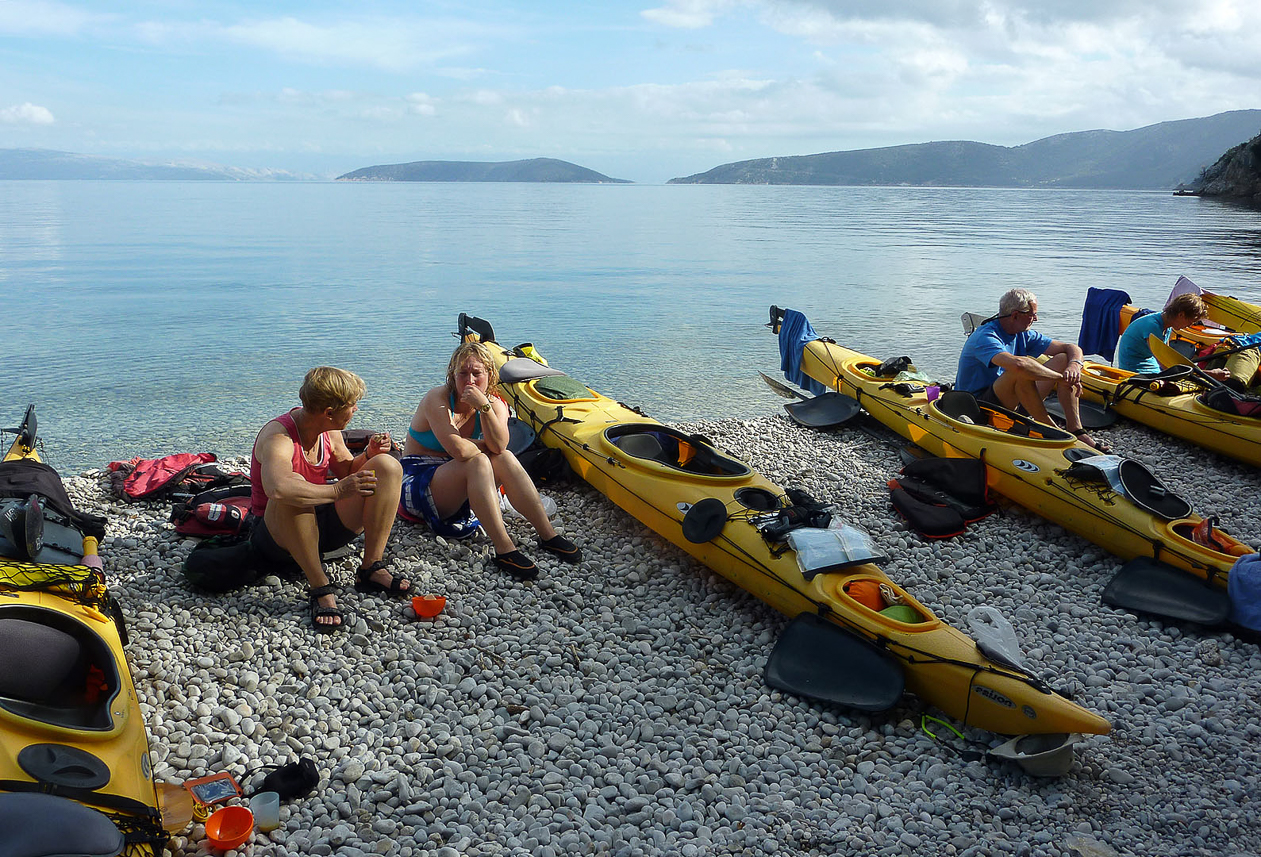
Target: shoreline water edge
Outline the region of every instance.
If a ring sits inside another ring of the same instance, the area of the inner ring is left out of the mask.
[[[900,468],[896,439],[884,430],[811,432],[777,416],[687,424],[783,486],[800,486],[870,533],[891,558],[883,569],[940,617],[961,628],[977,603],[996,607],[1013,622],[1031,668],[1113,723],[1113,734],[1085,739],[1065,777],[1038,780],[1008,762],[964,755],[1005,740],[988,732],[921,729],[922,703],[909,695],[892,711],[871,715],[818,704],[770,689],[761,678],[767,655],[787,619],[671,546],[575,478],[545,492],[557,502],[562,531],[581,541],[585,559],[570,567],[541,556],[539,580],[521,585],[494,569],[487,539],[452,544],[399,520],[386,555],[424,591],[447,596],[446,610],[433,620],[411,621],[399,602],[352,592],[353,557],[331,567],[349,613],[347,632],[326,637],[312,633],[302,584],[272,576],[254,587],[217,597],[187,587],[179,569],[193,542],[173,533],[168,504],[116,502],[102,470],[65,478],[77,506],[110,517],[101,554],[130,631],[128,654],[146,718],[157,780],[171,782],[312,756],[322,776],[314,794],[281,807],[281,825],[240,852],[262,855],[517,855],[612,854],[1240,855],[1261,853],[1261,827],[1251,798],[1261,789],[1261,649],[1225,631],[1167,625],[1101,605],[1101,588],[1122,563],[1095,546],[1009,503],[953,540],[924,541],[892,512],[885,483]],[[1132,424],[1103,431],[1118,452],[1143,460],[1176,491],[1255,548],[1261,531],[1261,481],[1254,470]],[[173,855],[209,853],[201,824],[174,837]],[[526,524],[510,521],[510,530],[529,547]]]

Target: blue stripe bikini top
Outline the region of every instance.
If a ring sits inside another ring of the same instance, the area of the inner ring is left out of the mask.
[[[427,449],[435,451],[444,451],[436,436],[431,430],[419,431],[409,426],[408,435],[419,444]],[[474,440],[481,439],[482,435],[480,421],[480,412],[475,411],[475,425],[473,433],[470,438]],[[450,397],[450,409],[454,414],[456,402],[456,398],[453,393]]]

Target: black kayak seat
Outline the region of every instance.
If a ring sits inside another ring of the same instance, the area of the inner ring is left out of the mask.
[[[122,686],[115,660],[108,644],[82,622],[59,611],[25,605],[0,606],[0,708],[25,719],[62,727],[87,731],[106,731],[114,727],[111,706]],[[37,644],[44,648],[28,648]]]
[[[689,474],[712,477],[746,477],[752,472],[744,463],[727,456],[712,446],[706,439],[660,424],[625,423],[607,428],[604,433],[606,439],[623,452],[633,457],[656,462]]]
[[[959,420],[966,417],[973,425],[988,425],[988,421],[974,395],[966,391],[952,390],[941,394],[937,401],[937,407],[943,414],[954,419]]]
[[[0,829],[4,834],[0,842],[0,852],[6,857],[62,857],[66,855],[81,855],[85,857],[114,857],[123,853],[126,846],[125,838],[111,819],[104,814],[67,798],[41,793],[0,793]]]
[[[78,640],[64,631],[22,618],[0,618],[0,695],[30,702],[40,703],[48,701],[67,680],[72,670],[79,663],[82,652]]]
[[[616,442],[617,446],[628,454],[638,458],[655,461],[662,461],[664,450],[662,444],[655,436],[648,434],[630,434],[619,438]]]

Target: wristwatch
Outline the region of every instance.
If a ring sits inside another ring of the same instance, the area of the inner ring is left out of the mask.
[[[483,414],[489,414],[492,409],[492,404],[490,400],[488,400],[482,405],[476,409]]]

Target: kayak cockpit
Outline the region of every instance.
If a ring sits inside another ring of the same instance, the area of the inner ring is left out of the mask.
[[[82,731],[107,732],[116,727],[111,712],[112,701],[121,690],[121,681],[114,657],[107,643],[82,622],[62,612],[34,606],[13,605],[0,607],[0,712],[53,726]]]
[[[610,427],[604,431],[604,438],[625,457],[657,463],[688,474],[712,477],[743,478],[753,473],[747,465],[723,454],[702,438],[659,424],[623,424]]]
[[[971,393],[956,390],[945,392],[928,406],[950,421],[991,429],[1022,440],[1037,441],[1071,442],[1075,439],[1071,433],[998,406],[979,402]]]

